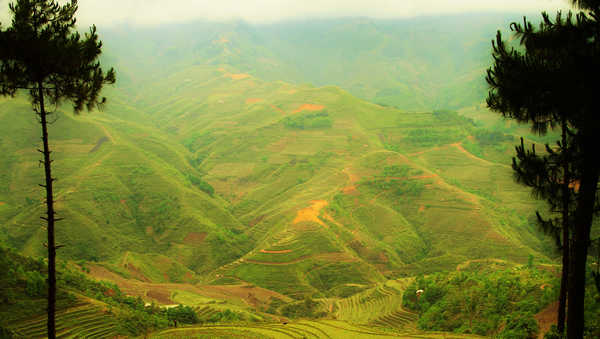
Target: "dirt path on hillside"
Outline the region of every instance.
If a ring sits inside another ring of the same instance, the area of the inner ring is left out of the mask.
[[[482,158],[476,156],[468,151],[463,147],[461,142],[456,142],[458,143],[451,144],[451,146],[456,147],[460,152],[464,154],[468,157],[474,160],[476,160],[487,164],[490,165],[503,166],[501,167],[512,168],[509,166],[504,164],[492,162]]]
[[[350,168],[345,168],[341,171],[348,176],[348,178],[349,184],[341,190],[345,194],[355,194],[357,193],[357,189],[355,183],[358,182],[359,178],[358,176],[350,172]]]
[[[292,112],[292,114],[295,114],[305,110],[310,111],[319,111],[324,109],[326,107],[322,105],[310,104],[304,104]]]
[[[293,251],[289,249],[283,250],[268,250],[262,249],[258,252],[269,254],[279,254],[290,253]]]
[[[285,116],[286,112],[284,110],[274,105],[271,105],[269,106],[282,114],[284,114]]]

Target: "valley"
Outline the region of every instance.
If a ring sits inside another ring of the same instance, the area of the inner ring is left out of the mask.
[[[484,313],[472,313],[470,320],[490,321],[489,328],[469,326],[465,317],[442,331],[426,331],[421,319],[427,310],[408,302],[417,281],[435,280],[449,295],[469,277],[481,289],[502,274],[523,284],[524,294],[511,296],[510,304],[529,300],[528,317],[538,313],[557,296],[556,276],[560,270],[553,242],[536,227],[535,211],[548,208],[514,180],[510,162],[520,135],[540,146],[557,138],[556,132],[541,137],[487,110],[483,102],[486,92],[483,77],[489,62],[489,39],[508,16],[492,15],[469,22],[466,29],[454,26],[463,16],[401,22],[354,19],[284,24],[258,28],[238,22],[215,25],[200,23],[170,27],[162,32],[122,28],[104,31],[106,62],[118,70],[118,85],[105,90],[108,101],[103,110],[73,115],[67,105],[56,107],[50,131],[56,177],[56,202],[61,221],[56,232],[62,269],[80,272],[82,281],[106,281],[147,307],[186,305],[195,311],[203,325],[167,326],[159,321],[138,321],[128,335],[149,337],[330,338],[474,338],[498,334],[506,319],[485,320]],[[45,231],[38,217],[46,210],[39,186],[42,172],[38,165],[39,128],[25,95],[0,100],[0,244],[31,258],[43,258]],[[61,337],[100,337],[124,333],[110,315],[127,314],[128,301],[113,301],[111,292],[72,288],[77,300],[62,309]],[[9,327],[26,336],[39,337],[43,318],[17,319]],[[76,326],[72,312],[82,312],[79,318],[90,320]],[[443,59],[436,54],[434,46],[451,52]],[[461,46],[449,48],[458,36]],[[441,27],[454,27],[440,36]],[[319,39],[314,31],[327,32]],[[356,50],[355,57],[342,57]]]

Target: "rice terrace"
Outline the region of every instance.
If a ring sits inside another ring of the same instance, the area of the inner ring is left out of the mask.
[[[600,2],[595,0],[452,1],[236,1],[207,2],[0,0],[0,338],[600,338],[600,233],[597,194],[600,166],[597,155],[597,88]]]

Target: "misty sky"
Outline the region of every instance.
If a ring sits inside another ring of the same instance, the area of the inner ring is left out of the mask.
[[[197,19],[219,20],[240,19],[255,23],[272,22],[290,19],[362,16],[378,18],[401,18],[418,16],[487,11],[506,11],[527,13],[569,8],[568,0],[80,0],[77,17],[80,23],[88,25],[93,23],[99,26],[117,24],[126,22],[131,24],[150,25],[174,22],[182,22]],[[9,24],[7,14],[9,0],[0,0],[0,20],[5,26]]]

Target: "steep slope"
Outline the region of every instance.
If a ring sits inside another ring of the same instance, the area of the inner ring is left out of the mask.
[[[110,99],[105,111],[73,116],[67,107],[59,107],[51,132],[56,169],[58,210],[65,219],[58,228],[61,257],[94,262],[92,274],[126,283],[118,277],[131,279],[131,293],[153,300],[171,300],[176,287],[162,285],[158,299],[148,294],[157,283],[209,284],[232,290],[259,287],[280,298],[333,297],[367,289],[388,279],[450,269],[467,260],[489,258],[523,262],[531,255],[547,261],[548,247],[529,219],[537,205],[531,201],[527,190],[514,183],[508,166],[514,130],[504,129],[495,140],[478,122],[447,110],[417,111],[411,102],[402,110],[365,101],[336,86],[317,87],[260,79],[261,51],[277,59],[277,50],[259,29],[238,24],[234,36],[219,35],[231,27],[225,24],[210,28],[200,25],[186,34],[198,33],[197,41],[188,42],[185,35],[169,40],[157,39],[174,33],[167,29],[155,38],[124,44],[129,35],[144,37],[154,31],[127,33],[112,45],[110,61],[124,68],[120,84],[105,93]],[[38,185],[42,173],[37,167],[38,127],[26,99],[0,100],[0,142],[5,151],[0,154],[0,240],[30,255],[43,256],[44,231],[38,218],[45,210]],[[365,45],[385,31],[408,26],[358,21],[328,23],[330,41],[335,36],[333,27],[343,28],[340,36],[354,36],[359,26]],[[418,65],[419,56],[401,55],[387,61]],[[473,116],[486,114],[476,106],[462,112]],[[443,76],[468,87],[470,83],[442,72]],[[427,95],[404,94],[414,99],[430,102]],[[411,93],[427,89],[408,81]],[[385,47],[395,46],[395,40],[384,34]],[[135,60],[129,49],[139,45]],[[255,61],[253,65],[239,65],[240,60]],[[330,62],[341,57],[325,53]],[[479,98],[481,90],[467,93]],[[204,44],[216,45],[212,53]],[[145,71],[158,65],[154,74]],[[478,44],[478,38],[464,42]],[[378,42],[372,49],[384,48]]]

